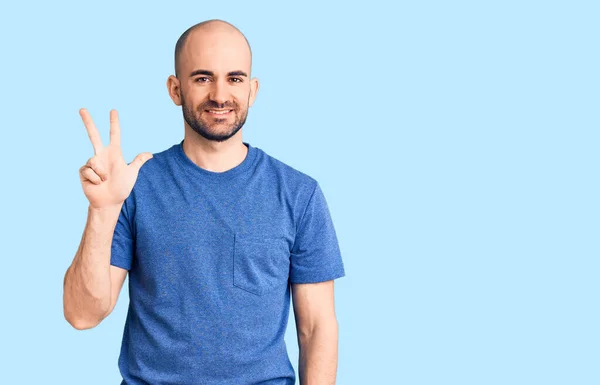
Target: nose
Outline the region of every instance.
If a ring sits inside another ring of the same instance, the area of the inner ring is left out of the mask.
[[[209,93],[209,99],[217,103],[219,108],[224,108],[224,104],[227,102],[228,98],[227,86],[221,82],[217,81],[218,82],[214,82]]]

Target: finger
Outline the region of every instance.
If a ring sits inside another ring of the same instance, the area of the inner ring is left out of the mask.
[[[81,169],[80,173],[82,177],[82,182],[86,181],[86,180],[91,182],[92,183],[97,185],[102,183],[102,181],[100,177],[89,167],[85,166]]]
[[[116,145],[116,146],[120,146],[120,127],[117,110],[114,109],[110,111],[110,143]]]
[[[143,164],[150,159],[153,158],[153,154],[150,152],[144,152],[146,153],[141,153],[137,155],[134,159],[134,160],[128,165],[133,167],[138,171],[139,171]]]
[[[100,176],[102,180],[107,180],[108,174],[107,170],[104,164],[100,161],[98,157],[94,156],[95,157],[90,158],[86,164],[86,166],[90,167],[96,174]]]
[[[94,153],[98,154],[103,147],[100,135],[89,113],[86,108],[81,108],[79,111],[87,131],[89,137],[94,149]]]

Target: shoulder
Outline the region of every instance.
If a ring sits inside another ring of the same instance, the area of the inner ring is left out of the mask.
[[[264,150],[257,148],[258,153],[259,151],[260,166],[266,168],[269,174],[273,175],[281,185],[287,190],[303,196],[310,196],[318,185],[318,181],[313,177],[307,173],[299,170],[299,169],[265,152]]]
[[[139,183],[143,184],[147,181],[151,180],[164,178],[165,176],[172,167],[172,163],[174,162],[174,152],[176,149],[176,145],[173,146],[157,152],[152,152],[152,158],[146,161],[139,170],[136,185]],[[132,162],[128,162],[129,165]]]
[[[145,173],[150,173],[157,170],[157,169],[165,167],[168,162],[172,157],[175,149],[175,145],[163,150],[158,152],[152,152],[153,157],[144,163],[144,164],[140,170],[140,174],[143,169]]]
[[[152,152],[152,158],[148,159],[142,166],[139,171],[134,185],[129,199],[135,199],[135,195],[141,197],[162,183],[163,183],[170,173],[173,166],[173,151],[175,150],[175,146],[156,152]],[[130,165],[133,159],[126,164]]]

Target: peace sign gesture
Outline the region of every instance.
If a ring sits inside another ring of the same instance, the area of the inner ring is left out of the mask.
[[[105,147],[102,143],[99,133],[88,111],[83,107],[79,111],[94,149],[94,156],[89,159],[86,164],[79,169],[80,178],[84,192],[92,208],[99,209],[120,206],[131,192],[136,181],[141,166],[148,160],[152,158],[152,153],[148,152],[138,154],[129,166],[123,159],[120,143],[120,128],[117,111],[113,109],[110,113],[110,144]]]

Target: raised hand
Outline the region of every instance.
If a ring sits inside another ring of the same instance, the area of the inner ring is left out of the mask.
[[[120,128],[117,111],[113,109],[110,113],[110,142],[108,146],[104,147],[97,129],[88,111],[83,107],[79,111],[94,149],[94,156],[89,159],[86,164],[79,169],[80,178],[84,192],[92,208],[100,209],[120,206],[131,192],[136,181],[141,166],[148,160],[152,158],[152,153],[148,152],[138,154],[129,166],[123,158],[120,143]]]

